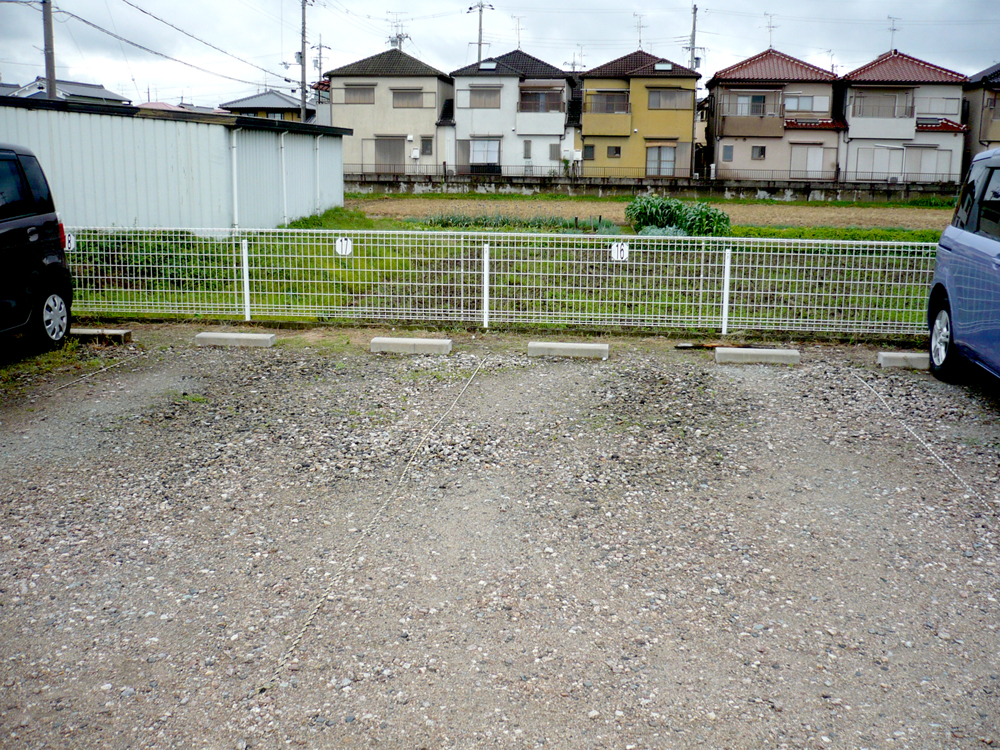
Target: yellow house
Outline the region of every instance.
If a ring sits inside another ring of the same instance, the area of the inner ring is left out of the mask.
[[[687,177],[691,174],[696,82],[700,76],[697,72],[640,50],[597,67],[582,74],[583,104],[577,147],[582,153],[582,175],[587,176],[630,177]]]

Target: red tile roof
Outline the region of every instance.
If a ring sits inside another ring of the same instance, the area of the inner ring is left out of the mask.
[[[873,61],[843,76],[844,81],[871,83],[962,83],[967,82],[967,77],[959,73],[932,64],[893,50],[881,55]]]
[[[634,77],[677,77],[700,78],[700,74],[696,72],[664,58],[657,57],[646,52],[639,50],[592,69],[581,74],[584,79],[597,78],[624,79]],[[670,69],[656,69],[657,64],[668,64]]]
[[[916,129],[923,132],[950,132],[954,133],[965,132],[969,129],[966,126],[947,119],[942,119],[935,123],[921,123],[918,118]]]
[[[785,129],[812,130],[842,130],[846,129],[846,124],[842,122],[830,119],[803,121],[792,119],[786,119],[785,124]]]
[[[831,82],[837,79],[835,74],[773,49],[769,49],[727,68],[717,71],[709,85],[716,80],[735,81],[780,81],[797,82],[808,81]]]

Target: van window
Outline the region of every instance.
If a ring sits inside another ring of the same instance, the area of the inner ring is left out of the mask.
[[[17,162],[14,158],[7,158],[0,156],[0,219],[6,219],[24,215],[27,211],[27,202],[25,198],[25,191],[23,182]]]
[[[34,211],[39,214],[55,212],[50,190],[42,170],[35,156],[21,155],[20,160],[35,201]]]
[[[954,227],[965,229],[971,215],[978,194],[977,185],[981,187],[982,183],[981,179],[984,175],[986,169],[984,163],[974,163],[970,169],[969,174],[961,192],[952,223]]]
[[[1000,240],[1000,169],[994,169],[989,171],[989,180],[980,202],[980,213],[978,225],[978,233]]]

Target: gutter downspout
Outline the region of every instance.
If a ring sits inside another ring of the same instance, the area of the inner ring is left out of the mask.
[[[280,161],[281,179],[282,201],[282,210],[283,224],[288,225],[287,194],[287,178],[285,154],[285,140],[286,132],[279,133],[279,145]]]
[[[239,226],[238,182],[237,154],[237,134],[243,128],[236,128],[231,131],[231,162],[232,184],[233,216],[233,228],[238,230]]]

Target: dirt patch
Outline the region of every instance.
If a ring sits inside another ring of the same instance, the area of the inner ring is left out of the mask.
[[[588,219],[602,217],[620,224],[626,224],[625,212],[626,202],[585,201],[514,200],[386,198],[377,200],[347,200],[346,208],[360,210],[371,218],[424,218],[445,214],[459,214],[471,216],[489,216],[502,215],[522,218],[555,217]],[[767,204],[712,204],[729,213],[733,224],[767,226],[814,226],[868,228],[943,229],[949,223],[952,213],[950,209],[814,206]]]

